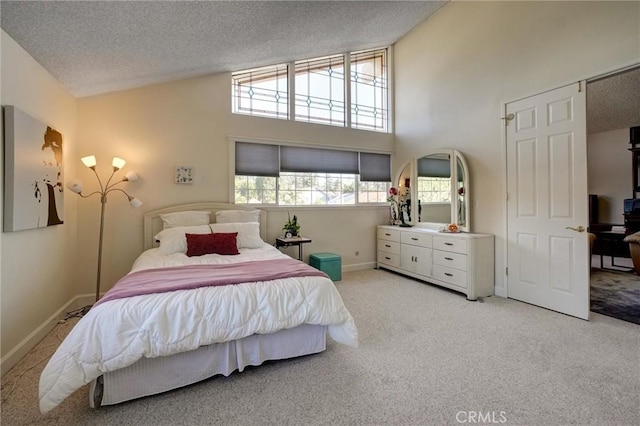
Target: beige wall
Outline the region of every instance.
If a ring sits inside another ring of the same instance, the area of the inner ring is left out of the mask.
[[[76,196],[66,193],[64,204],[64,225],[16,232],[2,232],[1,237],[1,328],[2,366],[5,371],[7,358],[20,342],[40,327],[43,323],[77,294],[73,265],[76,261]],[[13,105],[37,119],[52,126],[63,134],[64,172],[67,177],[76,173],[72,159],[76,157],[75,140],[76,118],[76,100],[47,72],[2,30],[1,35],[1,105]]]
[[[462,151],[469,163],[473,201],[471,224],[475,231],[496,234],[496,292],[504,294],[505,241],[506,231],[504,129],[501,118],[506,103],[640,61],[640,2],[452,2],[411,32],[395,45],[396,154],[399,164],[432,148],[449,147]]]
[[[109,172],[111,157],[120,156],[128,161],[123,172],[135,169],[141,176],[141,180],[127,185],[126,189],[145,203],[139,210],[131,210],[125,197],[117,193],[108,199],[106,216],[103,266],[104,270],[102,291],[108,290],[114,282],[127,272],[142,249],[142,215],[146,211],[180,203],[203,201],[229,202],[229,136],[236,136],[248,138],[371,149],[390,152],[393,148],[393,135],[319,125],[230,114],[231,102],[230,74],[220,74],[79,99],[78,104],[78,123],[79,157],[94,153],[98,158],[98,171],[102,176]],[[332,208],[326,209],[305,207],[288,209],[298,215],[302,227],[301,232],[315,241],[304,247],[305,252],[332,251],[343,255],[343,265],[373,264],[375,260],[375,225],[386,222],[387,208]],[[81,271],[81,292],[88,293],[93,289],[100,202],[96,200],[79,200],[79,247]],[[271,208],[268,234],[271,242],[279,234],[286,220],[287,208]],[[179,185],[172,182],[176,165],[194,166],[195,180],[194,185]],[[96,184],[87,168],[78,172],[88,190]]]
[[[587,138],[588,158],[588,194],[597,194],[599,201],[599,223],[623,224],[624,199],[633,198],[632,165],[632,157],[629,149],[630,132],[628,128],[611,131],[589,134]]]

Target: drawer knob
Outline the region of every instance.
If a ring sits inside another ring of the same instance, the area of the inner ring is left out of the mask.
[[[447,257],[444,258],[444,259],[449,261],[453,261],[453,258]]]
[[[411,239],[414,241],[418,241],[418,238],[412,237]]]
[[[444,244],[448,246],[452,246],[453,244],[454,243],[445,242]]]
[[[391,260],[391,258],[386,256],[385,257],[386,260]]]
[[[385,244],[385,248],[386,247],[390,248],[391,246],[389,244]]]
[[[447,276],[452,277],[453,275],[454,274],[448,273],[445,272],[444,274]]]
[[[387,233],[385,233],[385,236],[391,236],[391,234]]]

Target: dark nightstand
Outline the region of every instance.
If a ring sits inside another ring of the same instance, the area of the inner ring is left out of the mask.
[[[300,237],[290,237],[292,238],[277,237],[275,246],[276,248],[294,246],[298,246],[299,253],[298,260],[302,260],[302,246],[303,244],[312,242],[312,240],[308,238]]]

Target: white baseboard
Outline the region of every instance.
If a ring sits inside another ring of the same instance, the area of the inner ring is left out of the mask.
[[[2,376],[7,372],[34,347],[58,324],[60,320],[64,319],[67,313],[83,306],[93,304],[95,300],[95,296],[87,295],[81,295],[73,298],[46,320],[38,327],[17,345],[8,352],[5,356],[0,359],[0,376]]]
[[[342,270],[344,272],[351,272],[363,270],[374,269],[376,265],[376,262],[364,262],[364,263],[345,265],[343,265]]]
[[[506,289],[503,287],[494,287],[494,293],[495,295],[501,297],[506,298],[508,297],[507,294]]]

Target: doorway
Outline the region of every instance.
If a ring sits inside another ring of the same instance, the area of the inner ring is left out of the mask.
[[[590,311],[640,324],[640,278],[633,267],[628,244],[623,241],[624,237],[636,230],[624,225],[625,200],[634,199],[633,177],[632,156],[630,150],[630,127],[640,126],[640,66],[587,82],[587,145],[589,212],[589,231],[595,239],[592,246],[590,282]]]

